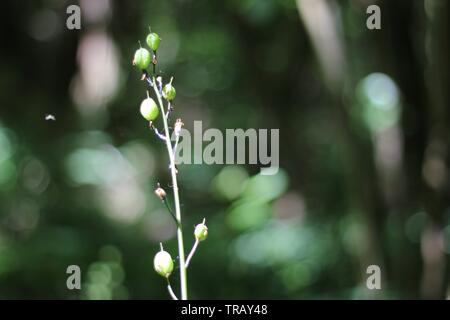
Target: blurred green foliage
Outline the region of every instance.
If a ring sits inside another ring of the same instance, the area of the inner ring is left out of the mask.
[[[175,114],[191,129],[195,119],[203,121],[203,128],[280,128],[280,170],[275,176],[260,176],[258,166],[180,165],[179,178],[186,247],[192,246],[194,225],[206,218],[209,234],[193,258],[188,275],[189,297],[210,299],[393,298],[444,297],[448,295],[450,239],[448,68],[448,1],[418,0],[375,1],[382,7],[382,30],[370,31],[365,27],[366,7],[371,1],[320,1],[328,10],[314,20],[330,25],[343,52],[342,69],[335,84],[326,80],[329,72],[318,57],[335,59],[338,51],[320,52],[322,44],[308,24],[302,22],[297,4],[303,0],[151,1],[79,1],[82,11],[82,30],[69,32],[65,27],[67,1],[44,0],[29,2],[5,1],[1,9],[0,118],[0,298],[119,299],[169,299],[164,280],[154,272],[152,262],[160,241],[176,257],[175,226],[153,191],[157,182],[170,191],[166,150],[139,115],[139,103],[147,95],[139,73],[131,64],[139,39],[143,44],[149,26],[161,36],[157,68],[167,80],[172,74],[177,91]],[[382,266],[383,291],[366,290],[366,267],[372,263]],[[82,269],[82,291],[66,289],[66,268],[74,263]],[[178,274],[175,269],[171,280],[177,292]],[[55,116],[56,120],[45,120],[47,113]]]

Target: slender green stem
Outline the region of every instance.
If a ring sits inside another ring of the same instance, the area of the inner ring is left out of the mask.
[[[178,299],[173,290],[170,283],[169,278],[165,278],[167,279],[167,288],[169,293],[173,300],[178,300]]]
[[[181,225],[181,214],[177,180],[177,176],[175,164],[175,156],[173,152],[168,126],[163,103],[162,98],[156,83],[156,80],[153,76],[153,88],[157,97],[158,101],[160,107],[164,125],[166,139],[165,140],[170,162],[170,167],[172,182],[175,206],[175,214],[178,221],[177,231],[178,249],[180,269],[180,278],[181,296],[181,300],[187,300],[187,276],[185,263],[185,259],[183,239],[183,235]]]
[[[181,227],[181,226],[178,220],[171,209],[168,203],[166,198],[165,197],[162,201],[166,207],[170,214],[174,220],[177,226],[177,227]]]
[[[196,240],[193,247],[186,260],[186,265],[185,263],[186,268],[188,268],[190,261],[192,258],[199,244],[199,240],[197,238]]]

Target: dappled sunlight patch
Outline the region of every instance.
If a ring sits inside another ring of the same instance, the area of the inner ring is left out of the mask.
[[[214,194],[218,197],[229,201],[233,200],[237,198],[241,195],[242,190],[248,179],[248,175],[246,171],[243,167],[234,165],[226,166],[214,177],[211,183],[213,190]]]
[[[397,85],[392,78],[385,74],[381,73],[372,73],[360,81],[356,88],[356,96],[362,107],[361,112],[362,117],[368,128],[374,132],[380,131],[397,124],[400,119],[401,114],[400,93]]]
[[[87,279],[85,284],[82,285],[87,289],[82,291],[83,297],[90,300],[101,300],[124,299],[128,298],[129,294],[127,289],[123,284],[125,277],[125,271],[122,265],[122,259],[120,251],[116,247],[107,245],[101,248],[99,252],[99,260],[92,263],[89,267],[87,273]]]
[[[272,209],[270,205],[263,201],[252,201],[242,200],[233,204],[227,215],[227,224],[233,229],[237,231],[244,231],[251,228],[262,226],[270,217],[272,213]]]
[[[68,154],[64,162],[67,176],[72,184],[77,187],[90,186],[95,189],[90,193],[93,205],[97,207],[107,216],[118,221],[130,223],[136,222],[144,213],[148,206],[148,200],[145,194],[147,180],[153,172],[155,166],[152,152],[144,145],[138,142],[131,142],[118,149],[107,142],[107,137],[97,136],[97,143],[89,141],[87,146],[83,143],[84,139],[80,138],[80,147]]]
[[[266,175],[258,174],[250,178],[245,185],[242,193],[242,197],[248,199],[252,199],[264,201],[268,202],[277,198],[281,195],[287,190],[288,184],[288,176],[284,170],[280,169],[275,175]]]

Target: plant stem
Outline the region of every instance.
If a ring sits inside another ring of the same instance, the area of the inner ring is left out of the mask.
[[[185,263],[186,268],[188,268],[190,261],[192,258],[199,244],[199,240],[197,238],[196,240],[193,247],[186,260],[186,265]]]
[[[173,300],[178,300],[178,299],[173,291],[173,290],[170,283],[169,278],[167,278],[167,288],[169,293]]]
[[[178,227],[182,226],[180,225],[178,220],[172,211],[167,201],[167,199],[166,199],[162,200],[162,201],[166,207],[168,211],[174,220],[175,224],[176,222],[177,227]]]
[[[156,82],[156,80],[153,76],[153,88],[157,97],[158,101],[160,107],[163,120],[166,139],[166,145],[169,156],[170,163],[170,167],[172,182],[174,198],[175,208],[175,214],[178,221],[177,231],[178,249],[180,269],[180,278],[181,296],[181,300],[187,300],[187,280],[184,249],[183,238],[181,223],[181,217],[180,204],[178,190],[177,177],[175,163],[175,156],[173,152],[171,143],[169,130],[166,117],[161,95],[158,88]]]

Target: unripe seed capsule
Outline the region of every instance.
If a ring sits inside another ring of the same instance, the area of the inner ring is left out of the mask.
[[[157,51],[158,48],[160,43],[160,39],[159,35],[153,32],[147,35],[146,41],[148,45],[153,51]]]
[[[161,250],[155,255],[154,260],[154,268],[157,273],[164,277],[169,277],[173,270],[174,264],[173,266],[173,261],[170,254],[167,252],[163,250]]]
[[[151,57],[150,53],[147,49],[143,48],[138,48],[140,49],[136,50],[134,57],[133,64],[137,66],[140,70],[144,70],[148,67],[151,62]]]
[[[142,101],[140,107],[140,112],[141,114],[146,120],[151,121],[155,120],[158,116],[159,114],[159,110],[157,105],[153,99],[149,97],[148,97]]]
[[[171,83],[169,83],[165,85],[163,89],[163,94],[166,100],[170,101],[174,99],[176,96],[176,91],[174,87]]]
[[[195,237],[198,241],[202,241],[206,239],[208,234],[208,230],[207,226],[203,223],[196,225],[194,232]]]

